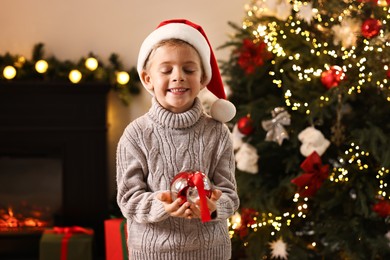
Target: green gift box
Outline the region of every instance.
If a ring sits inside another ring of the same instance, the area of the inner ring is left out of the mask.
[[[40,240],[39,260],[93,260],[93,230],[80,227],[75,227],[56,227],[52,229],[46,229],[43,234]]]

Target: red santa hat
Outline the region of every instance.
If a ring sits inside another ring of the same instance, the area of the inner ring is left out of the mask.
[[[211,107],[210,112],[211,116],[215,119],[222,122],[228,122],[235,116],[236,110],[234,105],[226,99],[226,96],[218,65],[211,46],[207,37],[201,26],[184,19],[175,19],[161,22],[155,30],[150,34],[147,37],[142,44],[139,52],[137,66],[137,70],[140,76],[142,71],[144,68],[146,60],[156,44],[164,40],[171,39],[180,39],[192,45],[198,51],[205,73],[205,84],[207,85],[207,89],[218,98]],[[146,86],[141,77],[142,85]],[[149,91],[152,95],[154,94]]]

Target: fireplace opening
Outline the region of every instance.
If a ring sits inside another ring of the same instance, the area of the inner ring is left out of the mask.
[[[60,216],[62,204],[62,160],[58,158],[32,157],[25,158],[23,157],[0,157],[0,233],[24,233],[41,231],[45,228],[53,226],[56,220]]]
[[[94,259],[104,257],[104,220],[108,218],[107,176],[107,145],[106,98],[110,85],[99,83],[87,83],[77,84],[53,82],[9,82],[11,83],[0,83],[0,201],[1,220],[10,219],[18,228],[14,229],[7,227],[8,232],[0,232],[0,259],[35,260],[39,258],[39,243],[43,229],[38,225],[59,226],[80,226],[94,229]],[[27,222],[36,227],[26,227]]]

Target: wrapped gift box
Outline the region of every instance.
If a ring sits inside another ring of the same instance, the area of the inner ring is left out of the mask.
[[[39,260],[93,260],[93,230],[80,227],[68,227],[62,228],[46,229],[43,234],[41,238],[40,243]]]
[[[127,237],[126,220],[122,218],[117,218],[113,219],[105,220],[105,236],[106,256],[106,260],[129,260],[128,254],[127,247]]]

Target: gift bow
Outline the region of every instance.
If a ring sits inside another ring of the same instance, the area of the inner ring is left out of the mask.
[[[53,232],[57,234],[86,234],[91,235],[95,232],[91,229],[89,229],[78,226],[73,226],[69,227],[53,227]]]
[[[53,227],[53,228],[52,232],[56,234],[64,234],[64,237],[62,238],[61,245],[61,255],[60,260],[67,260],[68,252],[68,242],[72,235],[77,234],[84,234],[93,235],[94,231],[92,229],[88,229],[78,226],[73,226],[69,227]]]
[[[291,121],[291,117],[289,113],[282,108],[280,107],[276,107],[272,112],[273,119],[269,120],[264,120],[262,121],[262,125],[263,129],[267,132],[265,140],[268,141],[275,141],[280,145],[281,145],[284,139],[288,139],[288,134],[284,127],[284,125],[290,125]]]
[[[200,201],[200,207],[201,219],[203,223],[211,220],[210,211],[209,211],[207,203],[206,192],[204,188],[204,181],[203,179],[204,175],[200,172],[195,172],[189,180],[189,186],[195,186],[197,189]]]
[[[304,160],[300,166],[300,167],[306,172],[290,181],[298,187],[298,193],[302,196],[306,197],[310,197],[314,195],[318,191],[322,184],[327,178],[329,174],[329,165],[322,165],[321,159],[317,152],[314,151]]]

